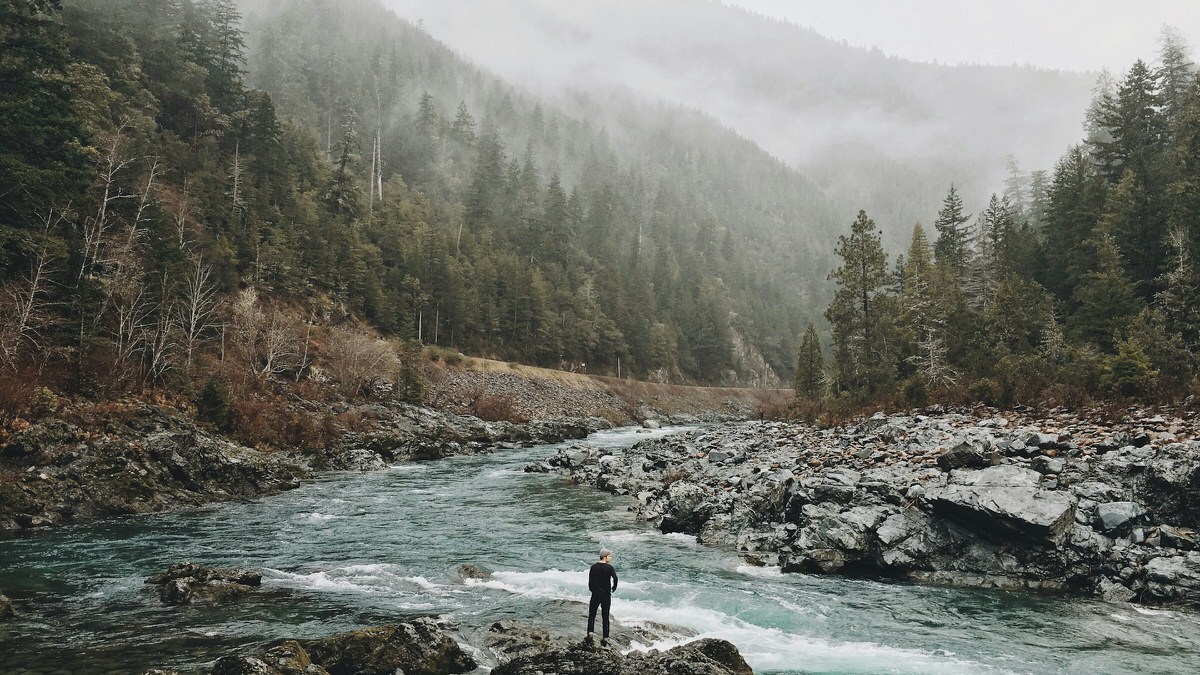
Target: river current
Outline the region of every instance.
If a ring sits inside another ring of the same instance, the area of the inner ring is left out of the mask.
[[[486,626],[499,619],[531,620],[583,634],[587,599],[586,570],[602,545],[613,550],[620,580],[612,615],[626,626],[666,624],[735,643],[756,673],[1200,673],[1200,616],[1190,613],[1018,593],[991,592],[791,574],[748,566],[732,550],[699,546],[692,537],[661,534],[629,513],[628,500],[571,484],[559,476],[523,473],[524,465],[554,453],[555,445],[403,465],[376,472],[329,474],[292,492],[249,503],[219,505],[197,511],[103,521],[0,541],[0,588],[14,600],[23,618],[0,625],[0,673],[139,673],[152,666],[197,673],[219,656],[282,638],[313,638],[421,614],[441,614],[465,626]],[[264,574],[263,588],[251,597],[220,607],[165,607],[143,579],[181,561],[257,569]],[[618,450],[648,436],[630,428],[596,433],[585,442]],[[466,562],[494,572],[489,580],[463,582],[456,571]],[[672,646],[668,640],[633,648]]]

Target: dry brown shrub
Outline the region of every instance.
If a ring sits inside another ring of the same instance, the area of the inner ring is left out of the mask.
[[[371,431],[377,429],[379,425],[379,419],[376,415],[358,410],[351,410],[338,414],[336,417],[338,423],[345,429],[349,431],[358,433]]]
[[[310,361],[309,341],[310,329],[296,311],[276,301],[260,299],[255,289],[247,288],[238,292],[228,304],[226,337],[231,358],[240,363],[244,373],[252,379],[265,380],[275,376],[296,374],[303,371]]]
[[[485,421],[503,421],[519,423],[527,422],[528,418],[520,412],[512,396],[504,395],[489,394],[480,391],[475,393],[472,398],[471,410],[473,415]]]
[[[321,362],[345,396],[360,396],[369,392],[377,382],[394,383],[398,376],[400,364],[392,345],[376,336],[367,328],[359,326],[329,328],[328,341]]]
[[[789,410],[794,398],[782,390],[764,390],[753,395],[756,400],[755,413],[759,419],[774,420],[784,419],[789,416]]]
[[[31,379],[21,373],[5,369],[0,374],[0,428],[6,428],[16,419],[23,416],[27,416],[36,394],[37,390]]]
[[[232,422],[235,439],[246,445],[262,449],[311,449],[323,447],[337,431],[334,418],[328,415],[314,414],[301,409],[296,409],[279,400],[265,397],[257,397],[237,401],[232,406]]]

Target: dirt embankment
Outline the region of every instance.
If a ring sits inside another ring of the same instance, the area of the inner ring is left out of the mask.
[[[476,358],[468,358],[454,365],[437,362],[428,363],[425,373],[429,383],[426,398],[426,405],[448,412],[473,415],[492,420],[533,420],[572,417],[601,417],[619,425],[654,419],[666,422],[717,421],[771,417],[791,400],[792,390],[701,387],[661,384],[548,369]]]

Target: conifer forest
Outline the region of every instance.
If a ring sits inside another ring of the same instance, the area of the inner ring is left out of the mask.
[[[866,208],[890,189],[884,180],[872,194],[833,194],[744,137],[696,111],[612,93],[547,102],[463,60],[423,30],[371,0],[4,0],[0,8],[0,368],[11,383],[97,396],[165,390],[198,400],[226,389],[324,376],[354,396],[380,371],[419,399],[420,377],[411,372],[422,346],[554,368],[669,383],[796,388],[796,411],[873,404],[1082,402],[1110,398],[1176,399],[1193,392],[1200,339],[1200,88],[1188,43],[1166,28],[1161,50],[1098,82],[1078,144],[1064,148],[1056,166],[1023,171],[1011,160],[989,198],[971,204],[950,180],[924,197],[941,204],[914,222],[888,223],[909,244],[894,247]]]

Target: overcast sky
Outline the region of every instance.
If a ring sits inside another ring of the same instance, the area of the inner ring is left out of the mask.
[[[1158,39],[1164,24],[1176,28],[1194,49],[1200,44],[1200,0],[721,0],[727,3],[812,28],[825,36],[858,46],[877,47],[888,54],[913,60],[946,64],[973,63],[1000,65],[1024,65],[1080,71],[1097,71],[1105,67],[1116,73],[1124,72],[1136,59],[1153,60],[1158,51]]]

